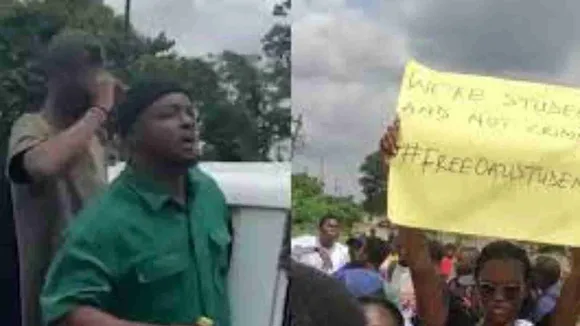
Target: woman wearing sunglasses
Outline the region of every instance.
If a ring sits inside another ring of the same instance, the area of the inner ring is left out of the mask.
[[[482,317],[478,320],[467,322],[460,312],[449,308],[449,292],[444,281],[432,262],[428,253],[426,237],[420,230],[400,227],[399,232],[400,241],[407,254],[406,260],[410,267],[415,290],[418,314],[423,326],[533,326],[531,322],[520,319],[526,302],[530,300],[531,270],[531,263],[525,250],[508,241],[499,241],[488,244],[477,258],[474,273],[477,295],[480,301]],[[561,295],[548,323],[551,326],[575,326],[579,313],[576,302],[580,302],[580,249],[572,249],[573,265],[571,274],[563,285]],[[397,146],[400,124],[398,118],[381,140],[380,149],[386,163],[397,154]]]

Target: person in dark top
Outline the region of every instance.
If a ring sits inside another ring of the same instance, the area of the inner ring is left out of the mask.
[[[515,326],[534,325],[518,318],[528,294],[531,281],[531,264],[526,251],[522,248],[508,241],[498,241],[488,244],[482,251],[477,260],[474,274],[482,308],[483,317],[478,321],[456,321],[454,311],[445,299],[445,286],[434,268],[428,253],[425,236],[421,230],[400,226],[399,233],[402,245],[407,252],[407,262],[411,270],[417,298],[418,313],[427,326],[453,325],[458,326]],[[580,299],[580,248],[573,248],[572,253],[572,268],[569,276],[564,285],[554,313],[549,320],[550,326],[574,326],[579,314],[577,303]],[[397,119],[380,141],[380,151],[385,165],[397,152],[400,121]]]
[[[464,307],[471,315],[476,316],[479,314],[479,308],[474,273],[476,261],[479,255],[479,250],[474,247],[463,247],[458,250],[456,269],[456,275],[448,283],[449,290],[456,296],[461,299],[461,302]]]
[[[286,319],[286,325],[291,326],[365,326],[366,322],[362,309],[357,301],[348,291],[341,282],[314,268],[292,261],[288,266],[287,271],[290,283],[288,295],[289,295],[289,304],[288,315]]]
[[[286,295],[286,302],[282,326],[365,326],[365,316],[358,302],[341,283],[325,273],[314,268],[294,261],[291,256],[291,224],[292,218],[288,214],[285,224],[282,249],[279,256],[279,270],[288,276],[289,284]]]
[[[367,321],[367,326],[404,326],[405,324],[404,318],[396,305],[390,301],[384,298],[372,297],[362,297],[358,299],[363,308]]]
[[[477,316],[471,313],[463,304],[461,298],[450,291],[448,287],[442,286],[443,294],[442,298],[449,312],[448,317],[447,325],[460,326],[469,325],[477,320]],[[445,256],[445,249],[440,242],[433,240],[426,240],[426,244],[429,257],[435,271],[439,278],[440,282],[444,285],[447,277],[441,269],[441,263]],[[412,320],[412,324],[416,326],[426,325],[425,320],[422,320],[421,315],[416,315]],[[414,276],[412,280],[416,280]]]
[[[535,262],[533,271],[534,281],[534,286],[538,293],[538,298],[533,310],[533,320],[537,322],[541,320],[547,315],[552,312],[555,306],[561,290],[561,267],[559,262],[555,258],[548,256],[538,256]]]
[[[363,254],[364,240],[364,239],[352,237],[345,241],[349,251],[350,262],[345,265],[346,266],[347,266],[353,263],[360,262],[361,260],[361,255]]]

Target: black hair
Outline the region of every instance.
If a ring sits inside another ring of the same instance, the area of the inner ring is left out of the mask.
[[[80,30],[74,30],[70,29],[62,32],[52,38],[45,52],[42,57],[41,64],[42,69],[48,78],[57,73],[78,70],[81,65],[87,64],[93,66],[103,66],[106,60],[104,49],[98,38],[90,34]]]
[[[548,254],[555,253],[562,254],[566,254],[566,248],[561,246],[549,245],[542,245],[537,249],[537,253],[542,254]]]
[[[455,244],[450,243],[446,243],[444,246],[444,248],[445,252],[450,251],[455,251],[457,248]]]
[[[396,322],[397,326],[405,326],[405,321],[403,316],[398,308],[395,304],[383,297],[371,296],[367,296],[359,298],[359,302],[360,302],[362,306],[368,306],[373,305],[378,306],[388,311],[394,318]]]
[[[439,241],[433,240],[428,240],[427,244],[430,257],[432,261],[436,263],[440,263],[443,259],[445,255],[444,247],[443,246]]]
[[[475,261],[479,255],[479,250],[475,247],[463,247],[459,250],[462,256],[463,264],[458,264],[456,272],[458,275],[470,275],[474,273],[475,265],[474,267]],[[466,259],[469,263],[467,265],[465,262]]]
[[[540,321],[536,323],[536,326],[547,326],[551,325],[551,323],[552,317],[554,313],[554,310],[543,317]]]
[[[362,239],[351,237],[346,242],[347,247],[357,250],[363,247],[364,243]]]
[[[331,220],[334,220],[339,221],[339,219],[335,216],[331,214],[326,214],[319,220],[318,227],[321,228],[323,227],[325,223]]]
[[[515,260],[520,262],[523,266],[524,279],[526,283],[529,283],[531,276],[531,263],[526,251],[518,245],[508,241],[496,241],[490,243],[483,248],[476,262],[474,273],[477,280],[483,267],[488,261],[495,260]]]
[[[550,286],[556,284],[560,280],[561,276],[561,268],[560,264],[558,260],[552,257],[544,255],[541,255],[536,258],[534,266],[534,273],[541,277],[542,280],[547,283],[544,285]]]
[[[366,323],[364,314],[362,308],[356,299],[352,296],[341,282],[326,274],[311,267],[295,262],[291,262],[288,274],[290,283],[289,288],[289,305],[287,321],[291,326],[364,326]]]
[[[477,247],[471,246],[460,247],[459,251],[461,254],[465,254],[477,256],[479,255],[479,250]]]
[[[368,238],[365,243],[364,250],[366,254],[367,262],[378,268],[384,261],[390,253],[390,248],[387,242],[379,238]]]

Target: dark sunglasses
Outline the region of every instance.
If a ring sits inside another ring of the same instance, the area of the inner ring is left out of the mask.
[[[498,292],[501,293],[502,298],[503,298],[507,301],[516,301],[519,299],[522,287],[518,285],[495,285],[491,283],[484,282],[480,282],[478,285],[479,292],[481,297],[484,301],[488,300],[492,300]]]

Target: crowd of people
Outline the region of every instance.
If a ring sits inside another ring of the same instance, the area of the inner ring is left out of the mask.
[[[473,246],[457,246],[449,243],[444,245],[436,240],[432,240],[413,230],[402,230],[398,237],[383,239],[372,233],[349,238],[344,245],[338,241],[340,234],[340,222],[332,216],[324,216],[320,221],[318,235],[298,237],[292,240],[292,259],[304,269],[312,268],[318,272],[318,278],[333,278],[329,283],[334,287],[341,287],[360,305],[368,326],[405,326],[434,324],[421,317],[413,275],[421,275],[417,271],[413,273],[413,267],[419,269],[421,261],[428,261],[444,286],[440,295],[448,311],[444,325],[477,325],[486,312],[494,320],[503,321],[510,318],[518,320],[517,325],[550,325],[564,284],[565,276],[559,261],[549,254],[538,254],[531,260],[533,254],[513,243],[506,241],[492,242],[481,250]],[[402,241],[406,235],[421,244],[407,247]],[[497,295],[508,302],[504,305],[490,306]],[[310,292],[334,293],[322,288]],[[424,246],[422,251],[410,254],[409,250],[415,250]],[[418,279],[421,284],[434,278]],[[434,300],[438,296],[432,295],[427,300]],[[512,325],[497,323],[489,325]]]
[[[327,325],[408,326],[572,326],[576,325],[580,311],[580,249],[570,248],[571,271],[565,274],[558,260],[548,255],[536,255],[514,242],[501,240],[491,242],[482,248],[444,244],[430,238],[421,230],[398,226],[396,236],[385,239],[377,237],[375,233],[349,238],[344,244],[340,243],[340,220],[330,215],[321,218],[317,235],[297,237],[292,242],[292,260],[311,275],[311,281],[294,290],[296,309],[305,315],[327,316],[329,321],[314,317],[309,320],[302,315],[303,323],[297,322],[294,326]],[[398,120],[381,139],[381,151],[386,161],[396,155],[399,124]],[[300,299],[312,302],[308,309],[300,306]],[[317,298],[326,298],[325,308],[316,303]],[[333,298],[328,298],[328,293],[334,293]],[[341,322],[348,319],[349,323]]]

